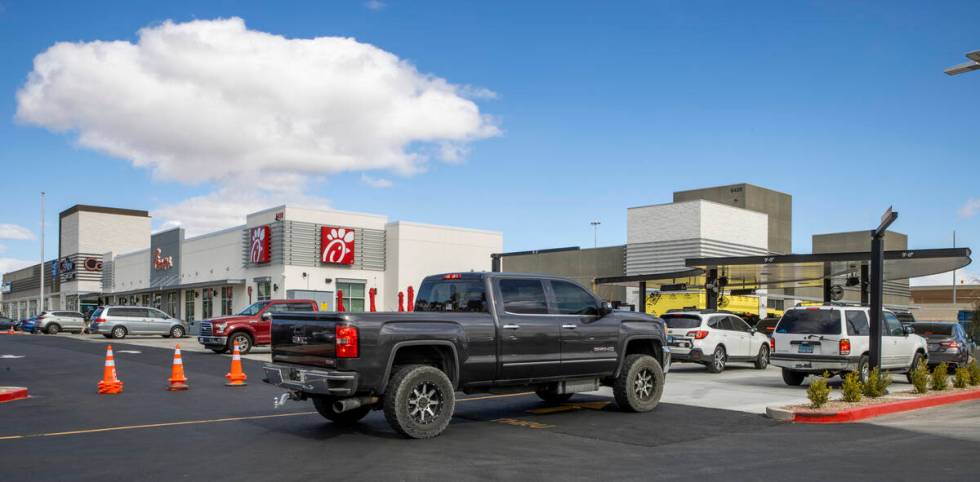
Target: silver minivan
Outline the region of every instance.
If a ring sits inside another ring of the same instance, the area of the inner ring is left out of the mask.
[[[183,338],[187,332],[186,327],[182,321],[154,308],[134,306],[105,306],[97,309],[91,316],[92,321],[89,329],[91,334],[101,334],[107,338],[124,338],[128,335],[161,335],[165,337]]]
[[[38,318],[35,328],[36,331],[49,334],[56,334],[61,331],[67,331],[75,333],[82,333],[85,323],[85,318],[83,314],[79,312],[69,311],[44,311]]]

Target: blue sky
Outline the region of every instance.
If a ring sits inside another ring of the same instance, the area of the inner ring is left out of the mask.
[[[18,90],[24,86],[35,58],[57,42],[136,41],[141,27],[240,16],[250,29],[291,38],[352,37],[412,63],[418,71],[460,86],[489,89],[496,97],[474,96],[481,115],[488,116],[500,134],[465,143],[466,157],[451,163],[432,158],[415,174],[389,169],[311,175],[297,190],[336,209],[386,214],[395,219],[500,230],[508,251],[592,244],[591,220],[600,219],[599,244],[623,243],[626,207],[670,201],[672,191],[744,181],[793,194],[795,252],[809,252],[810,234],[871,228],[889,204],[902,214],[895,229],[909,234],[912,248],[947,247],[954,229],[961,245],[976,247],[980,238],[980,171],[977,142],[980,72],[954,77],[943,75],[943,68],[964,61],[963,53],[980,48],[980,5],[976,2],[725,2],[717,1],[597,2],[287,2],[45,2],[0,0],[0,163],[4,171],[0,222],[38,231],[38,191],[48,191],[48,232],[54,235],[58,211],[77,203],[157,210],[231,187],[212,180],[199,183],[162,179],[129,159],[80,145],[75,131],[59,132],[15,118]],[[37,240],[0,239],[0,257],[9,263],[37,257]],[[364,176],[390,181],[390,188],[370,187]],[[53,235],[46,248],[56,253]]]

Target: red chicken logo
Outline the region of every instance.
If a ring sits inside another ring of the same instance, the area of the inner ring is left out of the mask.
[[[323,226],[321,229],[321,260],[323,263],[351,265],[354,261],[355,241],[353,229],[340,227]]]

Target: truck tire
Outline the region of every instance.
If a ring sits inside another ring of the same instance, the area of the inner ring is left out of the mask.
[[[235,341],[237,341],[239,345],[239,350],[241,355],[248,354],[252,348],[253,344],[252,338],[248,333],[239,331],[232,334],[228,339],[226,348],[229,353],[233,353]]]
[[[385,416],[390,426],[403,436],[416,439],[425,439],[437,436],[448,426],[453,414],[455,402],[455,392],[452,384],[444,372],[432,366],[415,364],[399,366],[387,384],[383,405]]]
[[[727,360],[727,354],[724,346],[718,345],[715,350],[711,359],[706,366],[709,373],[720,373],[724,371]]]
[[[355,409],[339,413],[334,410],[333,405],[336,399],[332,397],[320,396],[312,397],[314,406],[321,415],[335,424],[339,426],[349,426],[357,423],[369,413],[373,408],[369,405],[362,406]]]
[[[573,393],[558,394],[549,387],[544,388],[539,388],[535,390],[536,395],[548,404],[558,404],[566,402],[573,396]]]
[[[782,370],[782,376],[784,383],[790,386],[800,386],[807,375],[804,373],[794,371],[784,368]]]
[[[222,354],[227,352],[228,350],[226,346],[207,345],[207,348],[214,352],[218,354]]]
[[[663,391],[664,381],[664,374],[660,363],[654,358],[648,355],[634,354],[626,357],[620,372],[613,385],[613,393],[618,406],[621,410],[629,412],[647,412],[653,410],[659,402]]]

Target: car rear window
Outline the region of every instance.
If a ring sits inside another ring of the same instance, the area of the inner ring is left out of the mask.
[[[414,310],[420,312],[487,312],[484,282],[479,279],[468,279],[446,280],[436,280],[424,281],[420,287],[414,306]]]
[[[103,312],[104,308],[100,307],[95,310],[94,310],[90,316],[90,320],[94,320],[98,318],[102,312]]]
[[[814,309],[804,309],[800,310],[790,310],[785,313],[776,328],[775,333],[794,334],[809,334],[832,335],[841,333],[841,318],[838,310]]]
[[[944,337],[953,335],[953,324],[921,324],[917,323],[912,325],[913,328],[916,334],[926,337],[932,336],[937,337],[942,336]]]
[[[666,314],[662,316],[662,318],[669,328],[680,329],[696,328],[701,325],[701,321],[700,317],[696,315],[674,314]]]

